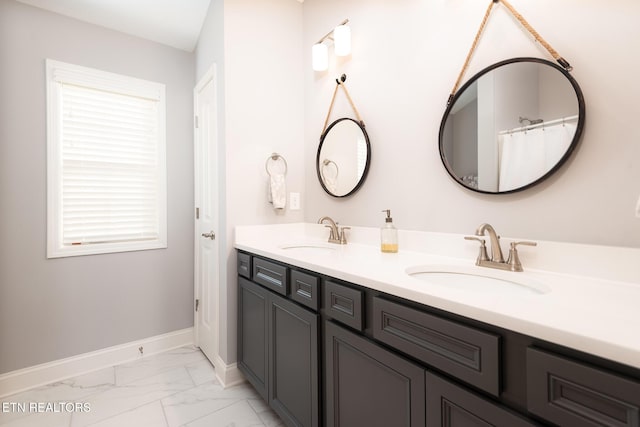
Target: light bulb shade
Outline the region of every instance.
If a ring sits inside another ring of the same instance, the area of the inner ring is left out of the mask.
[[[313,70],[318,71],[323,71],[328,69],[328,49],[326,45],[322,43],[318,43],[313,45],[312,50],[312,62]]]
[[[351,52],[351,31],[349,25],[340,25],[334,28],[333,35],[335,47],[335,54],[338,56],[348,56]]]

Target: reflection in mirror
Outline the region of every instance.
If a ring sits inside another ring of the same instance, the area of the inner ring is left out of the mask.
[[[440,129],[440,154],[447,171],[460,184],[475,191],[487,193],[508,193],[523,190],[545,179],[564,163],[578,143],[584,124],[584,100],[579,86],[567,71],[548,61],[536,58],[517,58],[498,63],[478,73],[458,91],[446,111]]]
[[[368,136],[363,125],[350,118],[341,118],[331,123],[322,137],[318,149],[316,163],[317,175],[323,189],[329,194],[336,197],[343,197],[353,194],[362,184],[368,172],[370,161],[370,145]]]

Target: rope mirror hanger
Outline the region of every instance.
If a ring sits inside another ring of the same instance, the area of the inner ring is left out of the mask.
[[[557,62],[568,72],[572,71],[573,67],[554,49],[539,34],[526,20],[521,14],[517,12],[507,0],[491,0],[468,54],[448,99],[447,106],[451,103],[459,87],[470,62],[472,56],[476,48],[482,33],[487,23],[489,17],[493,9],[494,4],[498,3],[502,3],[507,9],[523,26],[534,38],[538,42],[542,45]]]
[[[344,83],[346,80],[346,75],[342,74],[340,78],[335,80],[336,82],[336,87],[335,87],[330,105],[324,124],[323,129],[321,133],[321,138],[326,132],[330,117],[335,101],[338,89],[342,87],[353,110],[357,118],[358,123],[364,128],[364,123],[357,109],[354,104]]]

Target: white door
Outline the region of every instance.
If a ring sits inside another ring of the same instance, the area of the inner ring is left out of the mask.
[[[195,203],[195,287],[194,291],[196,309],[194,322],[196,344],[213,363],[218,353],[218,323],[219,301],[218,297],[219,279],[219,245],[216,236],[218,229],[218,155],[216,111],[216,81],[215,68],[212,67],[194,89],[194,100],[195,124],[194,133],[195,145],[194,149],[195,169],[194,195]]]

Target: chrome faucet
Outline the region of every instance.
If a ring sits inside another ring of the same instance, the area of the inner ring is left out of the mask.
[[[500,244],[500,238],[491,225],[487,223],[483,223],[477,229],[475,235],[481,237],[469,236],[464,237],[467,240],[475,240],[480,242],[480,250],[475,265],[480,266],[512,271],[517,272],[524,271],[517,251],[517,245],[537,246],[537,243],[528,241],[510,242],[510,247],[508,259],[505,262]],[[488,256],[485,241],[482,237],[485,236],[486,231],[489,236],[491,247],[491,257]]]
[[[324,226],[329,228],[330,232],[328,240],[329,243],[343,244],[347,244],[345,230],[350,229],[350,227],[342,227],[338,228],[338,224],[331,218],[327,216],[323,216],[318,220],[318,224],[324,224],[326,220],[329,224]]]

